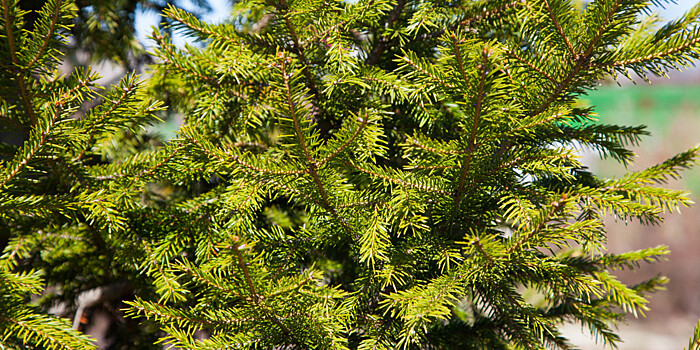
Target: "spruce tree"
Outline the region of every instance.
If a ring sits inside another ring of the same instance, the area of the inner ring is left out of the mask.
[[[212,26],[173,6],[164,11],[176,30],[202,43],[177,48],[166,33],[154,32],[156,62],[145,82],[130,74],[117,86],[102,90],[89,68],[63,76],[56,68],[76,6],[63,0],[47,1],[33,29],[24,29],[17,0],[2,0],[1,130],[21,141],[1,144],[0,221],[6,242],[0,264],[0,329],[3,348],[89,349],[88,339],[79,333],[96,303],[112,305],[116,331],[124,348],[245,349],[568,349],[574,347],[558,330],[563,322],[579,323],[607,346],[620,342],[614,325],[647,310],[647,294],[661,288],[667,279],[661,276],[629,286],[615,278],[614,269],[636,269],[669,253],[663,246],[618,254],[606,253],[605,217],[659,225],[664,214],[691,204],[686,192],[658,187],[696,162],[700,148],[693,148],[650,168],[609,179],[594,175],[581,161],[579,149],[589,149],[628,166],[635,160],[632,148],[647,133],[643,127],[599,123],[594,110],[577,102],[603,78],[647,77],[689,65],[700,56],[700,5],[665,26],[646,12],[653,1],[599,0],[586,3],[550,0],[486,1],[370,0],[353,2],[300,0],[239,1],[229,22]],[[173,140],[164,141],[144,130],[167,112],[181,114],[185,120]],[[46,314],[51,306],[70,316],[73,324]],[[689,347],[700,339],[698,330]]]

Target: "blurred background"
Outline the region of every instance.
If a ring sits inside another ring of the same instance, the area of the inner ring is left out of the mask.
[[[620,332],[623,342],[618,348],[623,350],[682,349],[688,347],[688,339],[700,317],[700,205],[681,209],[682,215],[675,213],[665,215],[665,222],[657,227],[643,226],[635,222],[626,223],[607,218],[609,252],[620,253],[660,245],[669,245],[671,253],[667,261],[644,265],[639,272],[620,271],[616,273],[624,283],[634,284],[659,274],[671,278],[666,290],[653,294],[646,317],[630,318],[628,324],[620,326]],[[633,148],[639,158],[628,170],[641,170],[661,162],[695,145],[700,143],[700,69],[694,68],[686,71],[670,73],[670,79],[662,78],[652,79],[652,86],[640,80],[636,85],[626,81],[621,87],[611,81],[606,82],[596,91],[581,99],[584,104],[594,106],[600,121],[620,125],[646,125],[651,135],[643,138],[639,146]],[[682,172],[682,179],[670,181],[667,187],[690,191],[692,201],[700,203],[700,167]],[[621,176],[626,170],[623,166],[612,161],[601,160],[596,153],[584,153],[585,161],[598,176],[609,177]],[[580,332],[580,326],[570,325],[565,331],[583,350],[602,349],[594,340]]]
[[[646,317],[630,318],[627,324],[619,327],[623,342],[618,348],[622,350],[646,350],[685,349],[695,326],[700,318],[700,203],[693,207],[680,209],[682,214],[672,213],[665,215],[665,222],[659,226],[651,227],[632,222],[625,223],[608,218],[608,250],[614,254],[659,245],[669,245],[671,253],[667,261],[645,265],[637,272],[617,271],[617,275],[626,283],[634,284],[659,274],[671,278],[666,290],[653,294]],[[646,125],[651,135],[643,138],[639,146],[633,148],[639,158],[628,170],[640,170],[662,162],[672,156],[700,143],[700,68],[694,67],[683,71],[670,73],[668,78],[651,78],[651,85],[638,78],[635,83],[622,78],[619,82],[603,81],[599,89],[581,99],[582,103],[594,107],[601,122],[622,125]],[[691,191],[690,197],[696,204],[700,202],[700,166],[682,173],[682,179],[670,181],[667,187]],[[601,160],[596,153],[584,153],[585,161],[597,175],[605,177],[621,176],[626,170],[623,166],[612,161]],[[681,0],[654,9],[662,19],[671,20],[682,16],[685,11],[696,4],[696,0]],[[576,325],[568,325],[565,330],[573,342],[585,350],[604,349]]]
[[[647,350],[684,349],[700,316],[700,205],[682,209],[682,215],[675,213],[666,215],[665,223],[657,227],[645,227],[633,222],[627,223],[608,219],[610,253],[619,253],[664,244],[669,246],[672,252],[667,261],[645,266],[638,272],[618,271],[618,276],[625,282],[634,284],[658,274],[667,275],[671,279],[666,291],[653,294],[646,317],[630,318],[628,324],[620,326],[620,331],[623,341],[618,348],[624,350]],[[628,170],[639,170],[663,161],[674,155],[700,143],[700,69],[693,68],[671,73],[669,78],[653,78],[651,85],[639,79],[634,83],[623,78],[619,81],[602,81],[599,89],[581,98],[581,103],[594,107],[601,122],[622,125],[647,125],[651,135],[643,139],[639,147],[634,147],[639,159]],[[135,33],[136,44],[141,50],[139,54],[126,58],[122,63],[109,63],[85,56],[79,50],[72,53],[70,65],[83,65],[89,62],[100,62],[104,85],[115,83],[130,69],[140,71],[150,60],[146,53],[153,43],[147,38],[152,31],[151,27],[160,25],[160,6],[146,6],[142,4],[158,4],[163,1],[125,0],[140,4],[130,14]],[[164,0],[196,13],[207,22],[221,22],[229,17],[233,0]],[[596,153],[583,152],[583,157],[594,173],[604,177],[621,176],[627,169],[614,162],[601,160]],[[669,187],[691,191],[691,199],[700,203],[700,167],[683,173],[683,179],[670,182]],[[653,11],[666,20],[678,18],[698,0],[679,0],[654,7]],[[575,344],[586,350],[603,349],[576,325],[566,325],[565,332]],[[157,128],[166,139],[173,136],[178,124],[177,120],[170,120]],[[189,41],[173,32],[174,42],[181,46]]]

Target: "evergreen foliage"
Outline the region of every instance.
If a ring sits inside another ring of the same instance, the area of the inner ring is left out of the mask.
[[[138,69],[147,62],[150,57],[146,52],[135,36],[135,25],[137,12],[154,13],[159,14],[169,5],[178,6],[184,3],[180,0],[80,0],[66,2],[73,3],[77,8],[77,14],[72,20],[74,24],[71,30],[71,36],[70,44],[63,50],[70,54],[83,56],[87,54],[93,62],[97,62],[108,59],[130,70]],[[40,14],[47,0],[23,0],[16,5],[26,12],[23,16],[23,28],[33,30],[37,20],[44,18]],[[197,9],[197,15],[201,15],[212,10],[206,0],[190,0],[184,4],[194,5]],[[167,20],[158,24],[167,31]]]
[[[78,70],[65,77],[56,68],[76,7],[68,1],[47,0],[33,29],[24,28],[17,0],[2,0],[1,131],[23,139],[1,144],[0,223],[7,239],[0,263],[2,347],[83,349],[92,347],[80,332],[91,294],[114,307],[115,331],[128,348],[158,348],[163,344],[185,349],[506,349],[573,348],[557,327],[564,322],[580,323],[605,345],[617,344],[616,323],[647,310],[647,294],[664,286],[662,275],[629,287],[611,273],[661,259],[669,252],[664,246],[619,254],[606,254],[604,216],[657,225],[665,214],[691,204],[686,192],[656,187],[696,163],[700,148],[693,148],[655,166],[611,179],[598,178],[582,164],[577,148],[591,149],[627,165],[635,159],[631,147],[647,134],[643,127],[600,124],[593,110],[576,102],[604,78],[633,72],[642,77],[689,65],[700,55],[700,4],[680,19],[662,26],[645,12],[652,1],[599,0],[584,4],[553,0],[483,1],[374,0],[353,2],[300,0],[237,1],[231,21],[212,26],[173,6],[163,13],[175,23],[173,29],[198,39],[205,45],[175,47],[167,33],[154,32],[156,63],[146,83],[131,74],[111,89],[101,90],[91,69]],[[164,142],[144,130],[164,113],[163,102],[185,119],[175,139]],[[52,306],[73,318],[73,326],[45,312]]]
[[[696,326],[694,330],[694,333],[689,342],[688,348],[686,349],[691,350],[693,350],[700,349],[700,321]]]

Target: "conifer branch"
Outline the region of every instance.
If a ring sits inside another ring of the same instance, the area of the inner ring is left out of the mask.
[[[541,113],[547,110],[556,99],[560,97],[560,94],[566,90],[582,68],[584,67],[580,60],[576,60],[576,64],[566,77],[560,82],[555,85],[555,89],[543,103],[537,108],[528,113],[528,116],[533,116]]]
[[[3,271],[4,272],[0,272],[0,282],[2,282],[4,288],[10,287],[11,288],[17,288],[21,290],[37,294],[42,292],[42,288],[38,287],[37,285],[42,283],[41,279],[35,278],[32,279],[26,278],[32,275],[20,274],[12,276]],[[20,279],[10,278],[10,276],[14,277],[18,277]]]
[[[161,48],[163,48],[170,58],[166,58],[166,63],[170,63],[184,73],[193,76],[210,84],[219,88],[222,88],[222,85],[220,81],[212,77],[206,76],[194,70],[179,63],[181,60],[175,59],[176,53],[172,50],[170,45],[164,42],[165,38],[161,35],[156,35],[154,38]],[[230,89],[226,91],[235,96],[244,100],[249,100],[249,96],[244,93],[242,93]]]
[[[655,52],[651,54],[645,56],[633,58],[625,60],[602,63],[593,63],[589,66],[598,68],[607,67],[612,67],[627,66],[645,62],[649,61],[658,60],[663,58],[680,52],[684,50],[694,46],[700,42],[700,36],[699,36],[691,40],[683,42],[683,44],[665,51],[659,52]]]
[[[472,239],[470,243],[472,246],[476,247],[476,248],[482,256],[486,258],[491,265],[495,265],[497,263],[495,258],[490,255],[484,248],[478,236]]]
[[[213,287],[221,292],[226,293],[226,295],[235,298],[246,299],[235,290],[222,285],[215,279],[208,276],[203,275],[201,271],[197,269],[184,265],[183,269],[187,274],[191,276],[197,281],[205,285]]]
[[[332,32],[338,30],[338,28],[341,28],[349,23],[352,23],[357,20],[357,16],[351,16],[353,17],[343,19],[339,21],[335,24],[320,32],[314,34],[306,39],[301,44],[302,49],[305,49],[314,44],[318,42],[317,41],[326,37]],[[360,11],[355,11],[361,14],[370,9],[374,3],[373,1],[369,1],[364,8]]]
[[[52,319],[48,316],[28,315],[23,318],[14,318],[8,315],[0,315],[0,320],[15,325],[15,330],[17,334],[24,334],[27,340],[35,339],[38,345],[44,344],[51,348],[57,348],[68,350],[80,350],[94,348],[96,347],[88,342],[86,337],[77,337],[77,332],[69,335],[69,331],[61,329],[58,320]]]
[[[540,232],[550,220],[557,211],[561,209],[561,207],[565,205],[566,195],[564,195],[557,201],[551,203],[551,207],[542,218],[538,218],[538,222],[536,227],[530,228],[528,222],[528,225],[524,227],[527,228],[529,232],[521,237],[507,250],[507,254],[511,254],[521,249],[522,246],[529,241],[532,237]]]
[[[137,297],[136,302],[125,302],[132,306],[137,312],[141,312],[148,318],[155,318],[179,324],[190,324],[194,323],[206,326],[229,325],[237,325],[245,322],[260,321],[254,318],[222,319],[212,320],[207,318],[197,317],[189,314],[185,315],[177,310],[158,303],[149,303]],[[145,303],[148,307],[144,307]]]
[[[557,81],[550,75],[535,65],[531,63],[527,60],[517,55],[514,51],[510,50],[504,50],[507,54],[513,57],[520,62],[524,64],[529,68],[535,71],[543,76],[548,80],[556,85]]]
[[[148,168],[143,170],[135,175],[132,179],[128,187],[133,186],[137,179],[146,178],[157,171],[160,168],[169,163],[172,159],[176,157],[183,148],[179,147],[172,150],[168,156],[158,163]],[[117,174],[116,176],[121,176],[121,174]]]
[[[151,258],[150,263],[155,266],[158,271],[159,275],[163,280],[165,284],[168,288],[165,292],[165,296],[161,296],[161,300],[169,298],[166,296],[174,295],[172,291],[176,290],[178,285],[176,281],[171,280],[168,276],[163,267],[160,261],[156,261],[155,259]],[[141,244],[145,249],[149,256],[149,257],[153,257],[153,252],[148,243],[142,240]]]
[[[145,178],[153,174],[160,168],[167,164],[181,152],[182,148],[180,144],[179,146],[170,152],[168,156],[156,164],[133,174],[129,174],[129,172],[121,168],[120,172],[106,175],[95,176],[91,178],[98,181],[107,181],[130,176],[134,176],[133,177],[128,185],[129,188],[134,185],[138,179]],[[129,164],[132,160],[136,160],[138,157],[133,157],[133,159],[128,159],[125,163]],[[198,144],[191,139],[187,139],[194,144]]]
[[[479,125],[484,94],[485,83],[487,76],[487,70],[488,58],[490,54],[489,49],[484,48],[482,52],[482,61],[479,70],[479,83],[477,91],[472,128],[467,144],[468,146],[468,151],[465,155],[462,161],[461,169],[457,188],[454,195],[454,207],[453,211],[456,211],[459,207],[463,195],[465,184],[467,174],[469,170],[474,152],[476,152],[478,145],[475,143],[477,131]]]
[[[89,343],[66,322],[40,315],[48,305],[76,305],[68,296],[79,295],[88,280],[92,290],[107,290],[116,276],[137,286],[128,316],[152,320],[159,327],[128,326],[132,342],[148,347],[153,338],[182,350],[231,348],[297,349],[412,348],[570,348],[556,327],[568,320],[579,321],[610,346],[620,339],[607,325],[646,308],[646,295],[665,281],[660,277],[630,287],[609,274],[607,268],[630,268],[659,259],[665,249],[599,256],[605,245],[605,214],[655,225],[664,213],[690,203],[684,192],[655,187],[696,163],[697,147],[653,167],[614,179],[599,178],[584,166],[571,148],[582,145],[625,164],[644,131],[642,127],[623,127],[597,122],[574,102],[591,90],[596,79],[625,70],[658,73],[697,59],[699,7],[654,33],[655,18],[636,27],[647,0],[600,0],[577,12],[567,0],[537,0],[535,9],[523,0],[436,1],[372,0],[354,3],[307,0],[240,0],[230,21],[212,26],[173,6],[165,10],[175,27],[203,43],[200,48],[177,49],[166,35],[155,33],[158,61],[148,90],[131,76],[105,94],[90,90],[95,75],[52,76],[73,8],[68,0],[49,0],[37,22],[23,22],[17,0],[0,0],[3,36],[0,60],[7,71],[0,79],[2,129],[29,138],[22,146],[0,144],[5,169],[0,176],[0,219],[10,234],[0,262],[0,288],[9,293],[9,302],[0,302],[0,319],[8,346],[61,348],[52,341]],[[161,105],[145,95],[167,96],[176,113],[188,116],[174,141],[165,143],[137,132]],[[28,293],[39,293],[44,285],[58,286],[62,293],[46,293],[37,304],[27,305]],[[522,287],[542,292],[543,307],[529,305]],[[72,116],[95,94],[99,98],[82,119]],[[28,321],[35,329],[21,328],[5,320],[9,317]],[[78,299],[75,326],[87,305]],[[399,42],[406,47],[400,57],[390,57]],[[559,253],[580,244],[580,254]],[[49,74],[35,82],[32,71]],[[113,311],[119,300],[103,301]]]
[[[319,167],[327,162],[336,156],[354,142],[354,141],[364,128],[368,122],[369,118],[367,114],[365,114],[364,117],[361,117],[361,122],[351,137],[344,143],[329,155],[317,162]]]
[[[575,63],[574,67],[573,67],[562,81],[555,85],[554,91],[540,106],[529,113],[530,116],[538,114],[549,108],[552,102],[559,98],[560,94],[570,87],[570,85],[582,70],[591,66],[591,55],[601,37],[606,30],[610,20],[614,15],[617,9],[620,4],[621,0],[615,0],[604,20],[600,25],[591,40],[580,54],[576,54],[573,58]]]
[[[621,4],[622,0],[614,0],[612,6],[611,4],[610,10],[606,15],[602,23],[598,27],[598,29],[584,51],[583,55],[579,55],[578,59],[590,59],[589,55],[593,52],[592,51],[598,43],[598,41],[606,31],[610,21],[613,17]]]
[[[519,165],[527,164],[529,162],[552,159],[565,160],[569,160],[569,155],[541,155],[538,154],[534,155],[529,155],[519,156],[512,159],[506,162],[500,163],[495,167],[487,169],[484,173],[477,177],[470,184],[470,188],[480,183],[485,179],[489,178],[489,176],[504,170],[518,168]]]
[[[398,93],[403,99],[406,99],[406,96],[404,92],[405,86],[400,85],[393,81],[387,79],[383,79],[380,77],[375,77],[366,75],[361,78],[368,82],[373,82],[392,89]]]
[[[308,147],[300,126],[299,116],[297,114],[296,105],[292,99],[292,92],[289,79],[290,79],[290,75],[286,71],[286,61],[282,61],[280,66],[283,77],[287,106],[294,124],[294,128],[301,146],[306,158],[307,168],[307,172],[312,178],[318,190],[325,208],[330,212],[333,217],[340,222],[348,232],[352,232],[344,219],[340,217],[336,210],[331,204],[325,188],[318,174],[317,169],[319,165],[312,156]]]
[[[564,113],[555,113],[548,117],[537,120],[525,125],[521,125],[517,127],[510,129],[503,133],[494,135],[496,136],[485,138],[478,144],[483,145],[498,140],[506,136],[517,135],[517,132],[535,129],[538,126],[543,125],[564,117]]]
[[[345,162],[344,164],[353,168],[357,170],[368,174],[386,181],[402,185],[408,187],[419,189],[425,191],[433,192],[438,193],[445,195],[449,194],[449,192],[436,188],[424,185],[412,183],[407,181],[386,176],[367,169],[365,169],[350,162]]]
[[[4,17],[5,28],[9,51],[11,57],[11,61],[13,65],[10,70],[14,71],[20,90],[20,95],[31,124],[36,124],[37,118],[31,102],[31,98],[24,80],[24,75],[20,69],[20,63],[17,56],[17,51],[14,34],[12,26],[16,19],[10,16],[9,0],[2,0],[3,13]]]
[[[311,45],[317,44],[317,40],[321,40],[327,37],[329,33],[333,32],[344,25],[349,21],[345,20],[342,20],[327,29],[312,36],[305,40],[301,45],[301,49],[307,49]]]
[[[568,36],[564,33],[563,29],[551,7],[548,0],[543,0],[544,4],[547,9],[547,12],[558,33],[564,42],[572,58],[577,57],[573,47],[569,41]]]
[[[299,289],[310,282],[314,280],[313,275],[309,274],[307,274],[306,278],[305,278],[298,282],[288,287],[266,295],[266,299],[268,299],[286,294]]]
[[[290,117],[292,118],[294,125],[294,129],[303,151],[308,165],[316,163],[311,154],[308,147],[300,126],[299,116],[297,114],[296,107],[296,103],[292,100],[293,96],[289,80],[290,76],[286,73],[286,64],[284,61],[281,66],[281,72],[283,76],[284,83],[285,89],[285,95],[287,106],[290,112]],[[314,180],[317,180],[317,176],[316,176]]]
[[[531,202],[527,199],[523,198],[517,194],[513,194],[513,195],[502,198],[502,202],[506,204],[515,203],[516,207],[513,209],[508,208],[504,211],[503,215],[506,220],[512,220],[517,223],[520,223],[520,226],[525,227],[529,227],[533,218],[531,217],[530,212],[532,208]]]
[[[501,13],[516,6],[520,4],[526,4],[528,0],[516,0],[505,4],[497,8],[486,11],[477,11],[478,13],[459,22],[450,26],[448,30],[453,30],[462,27],[466,27],[470,25],[489,18]],[[436,38],[442,36],[446,30],[442,29],[420,35],[417,38],[422,41]]]
[[[250,293],[250,300],[254,301],[258,305],[260,302],[261,296],[257,292],[253,283],[247,266],[240,251],[240,249],[237,245],[238,241],[237,237],[234,237],[234,245],[230,246],[231,249],[234,250],[238,260],[238,264],[239,268],[243,271],[247,287]]]
[[[231,247],[237,255],[239,266],[244,273],[245,280],[249,290],[252,300],[261,310],[265,314],[267,319],[268,319],[278,326],[286,336],[292,339],[295,344],[300,345],[301,343],[292,333],[289,328],[274,315],[262,302],[263,298],[267,298],[257,293],[246,263],[240,251],[240,247],[236,246],[238,241],[237,237],[234,237],[234,243]]]
[[[173,58],[177,55],[172,50],[169,44],[164,42],[165,37],[161,35],[154,36],[154,38],[159,45],[161,47],[169,54],[170,58],[166,62],[172,64],[183,72],[194,76],[213,85],[218,87],[220,84],[217,80],[211,77],[205,76],[191,69],[186,67],[179,63],[179,60]]]
[[[193,17],[188,17],[182,16],[183,10],[176,8],[170,4],[169,6],[164,12],[167,16],[194,31],[204,34],[208,37],[216,38],[230,43],[236,46],[241,45],[242,41],[237,41],[230,37],[222,34],[218,31],[210,29],[210,26]]]
[[[0,260],[0,269],[4,270],[9,271],[16,266],[17,262],[16,258],[22,255],[21,249],[23,249],[25,240],[28,240],[24,236],[20,236],[14,240],[7,243],[6,247],[4,249],[5,252]],[[11,251],[8,255],[7,251],[10,246],[12,246]]]
[[[79,84],[75,87],[63,93],[57,100],[52,103],[52,107],[57,108],[49,119],[45,130],[39,131],[38,129],[34,129],[35,133],[39,134],[39,138],[36,142],[32,142],[32,146],[28,153],[22,155],[23,157],[19,163],[7,172],[4,178],[0,182],[0,189],[2,189],[20,173],[49,140],[49,136],[51,133],[56,122],[61,116],[63,106],[65,102],[74,96],[71,96],[80,89],[89,85],[88,81],[80,79]]]
[[[424,68],[414,62],[407,57],[405,56],[401,56],[400,59],[401,59],[425,75],[431,78],[438,83],[443,86],[450,89],[455,88],[444,81],[438,77],[424,69]]]
[[[306,84],[309,88],[309,89],[317,100],[321,96],[312,76],[310,69],[310,63],[305,54],[303,46],[300,44],[300,40],[295,28],[290,19],[289,10],[286,6],[286,2],[283,0],[278,3],[273,3],[272,0],[266,0],[267,3],[275,8],[282,13],[286,27],[288,30],[294,46],[294,50],[303,65],[302,71],[306,79]],[[322,107],[316,102],[317,109]]]
[[[260,182],[267,184],[270,184],[278,188],[280,188],[287,192],[292,194],[303,198],[310,203],[314,203],[324,208],[324,203],[311,196],[292,187],[274,180],[265,179]]]
[[[303,174],[308,172],[308,170],[271,170],[258,167],[247,163],[240,159],[239,155],[232,156],[232,161],[244,167],[249,169],[254,170],[259,173],[262,173],[276,175],[294,175]]]
[[[452,39],[453,45],[455,52],[455,57],[458,64],[459,70],[463,79],[465,84],[467,84],[467,86],[471,85],[470,80],[467,76],[465,72],[463,61],[459,46],[460,43],[457,42],[457,39],[454,33],[450,33],[450,38]]]
[[[134,84],[129,84],[128,86],[122,89],[122,93],[116,101],[112,101],[110,108],[101,115],[98,120],[92,122],[90,129],[86,132],[88,136],[88,141],[87,139],[86,145],[76,158],[77,161],[81,161],[84,156],[89,149],[91,144],[94,139],[94,130],[101,120],[105,120],[109,118],[113,112],[119,108],[127,97],[133,92],[136,85]]]
[[[48,48],[50,39],[53,35],[55,27],[59,20],[60,10],[64,0],[57,0],[57,1],[53,15],[51,16],[51,20],[48,32],[44,34],[44,38],[42,41],[39,51],[35,55],[33,59],[30,63],[25,66],[24,71],[31,71],[32,67],[38,62],[40,58],[43,54]]]

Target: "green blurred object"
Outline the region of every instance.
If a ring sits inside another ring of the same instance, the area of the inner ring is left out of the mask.
[[[692,146],[700,142],[700,85],[642,85],[626,86],[608,85],[602,87],[586,96],[582,101],[585,105],[593,106],[601,123],[623,125],[636,125],[643,124],[648,126],[651,136],[635,148],[641,158],[654,159],[661,163],[662,158],[655,159],[653,154],[672,154],[679,150]],[[682,187],[691,191],[692,197],[697,201],[700,197],[700,170],[692,169],[681,179]],[[601,175],[612,176],[623,174],[625,169],[607,160],[601,160],[596,166],[600,168]]]

